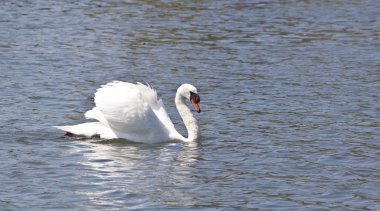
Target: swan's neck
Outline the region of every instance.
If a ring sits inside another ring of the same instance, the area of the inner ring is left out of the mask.
[[[175,100],[175,103],[178,111],[184,123],[188,133],[188,137],[183,139],[185,140],[183,141],[195,141],[199,136],[199,131],[197,123],[197,120],[196,120],[191,112],[191,110],[186,106],[185,101],[186,99],[181,95],[177,92]]]

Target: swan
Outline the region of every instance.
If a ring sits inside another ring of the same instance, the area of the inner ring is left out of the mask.
[[[137,84],[119,81],[113,81],[101,86],[95,93],[94,101],[96,106],[85,113],[86,119],[93,119],[98,121],[68,126],[52,126],[70,134],[87,137],[99,136],[104,139],[113,139],[120,138],[135,142],[148,143],[154,143],[178,140],[180,141],[191,142],[197,140],[200,134],[197,122],[190,109],[186,106],[185,101],[189,100],[192,104],[196,112],[201,113],[199,105],[200,99],[196,88],[190,84],[182,84],[177,90],[175,98],[176,107],[184,123],[188,133],[188,138],[183,137],[175,128],[164,107],[162,100],[158,99],[156,91],[151,86],[137,82]]]

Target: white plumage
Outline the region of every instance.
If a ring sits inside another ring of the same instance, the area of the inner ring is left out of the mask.
[[[69,126],[54,126],[57,128],[72,134],[90,137],[98,135],[102,138],[107,139],[121,138],[137,142],[152,143],[175,140],[192,141],[198,138],[199,134],[197,123],[190,110],[185,104],[185,100],[190,99],[197,111],[200,112],[198,104],[199,100],[196,88],[189,84],[184,84],[178,88],[176,96],[176,106],[182,118],[189,133],[189,137],[185,138],[178,133],[168,115],[161,100],[157,98],[156,91],[149,86],[144,85],[140,83],[135,84],[119,81],[115,81],[107,84],[98,89],[95,95],[94,99],[96,107],[86,112],[84,116],[88,119],[93,119],[98,121]],[[191,92],[197,96],[198,101],[191,99]]]

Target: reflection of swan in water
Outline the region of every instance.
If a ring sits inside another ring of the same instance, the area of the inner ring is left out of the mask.
[[[188,137],[186,138],[179,134],[175,128],[167,113],[161,100],[157,98],[156,91],[151,88],[140,83],[135,84],[118,81],[114,81],[103,86],[96,91],[94,99],[96,106],[91,110],[85,113],[86,118],[98,120],[97,121],[70,126],[54,126],[57,128],[72,134],[90,137],[97,135],[105,139],[112,139],[121,138],[136,142],[153,143],[175,140],[190,142],[197,140],[199,136],[199,131],[197,122],[190,110],[186,105],[184,101],[189,100],[193,105],[195,110],[199,113],[200,111],[199,105],[200,99],[196,88],[189,84],[183,84],[178,88],[175,99],[175,103],[179,113],[183,120],[188,132]]]
[[[84,156],[79,161],[82,169],[80,173],[89,177],[81,177],[82,183],[96,186],[89,191],[89,187],[75,191],[80,195],[85,197],[93,203],[116,207],[131,203],[128,208],[142,208],[147,204],[152,206],[152,203],[178,205],[194,205],[199,197],[193,188],[199,185],[196,180],[198,173],[197,164],[200,159],[199,149],[198,146],[188,143],[168,143],[157,145],[141,145],[128,143],[117,140],[108,140],[110,141],[90,142],[80,142],[73,151],[77,155]]]

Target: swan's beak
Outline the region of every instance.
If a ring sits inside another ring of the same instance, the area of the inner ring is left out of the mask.
[[[199,95],[195,93],[190,91],[190,100],[192,104],[193,105],[195,110],[199,113],[201,112],[199,105],[200,99]]]
[[[194,107],[195,111],[199,113],[201,112],[199,105],[196,101],[195,98],[192,98],[191,102]]]

